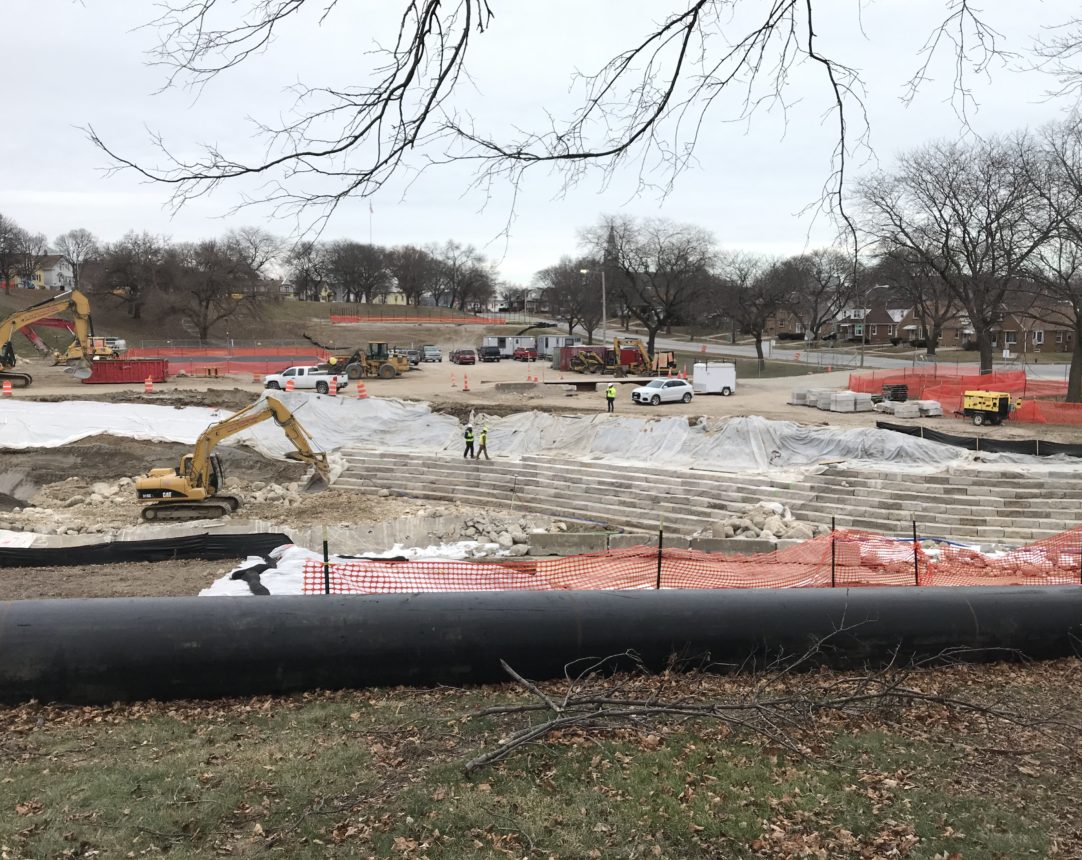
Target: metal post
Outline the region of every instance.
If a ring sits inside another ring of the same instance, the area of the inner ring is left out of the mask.
[[[914,519],[912,522],[913,554],[914,572],[915,586],[919,586],[919,563],[918,554],[919,546],[917,536],[917,527]]]
[[[322,528],[323,571],[324,583],[324,595],[330,595],[330,571],[328,541],[328,530],[325,523]]]
[[[601,273],[602,305],[602,313],[603,317],[602,322],[603,329],[602,336],[602,343],[607,342],[607,313],[606,290],[606,284],[604,264],[602,264]]]
[[[836,587],[836,553],[835,518],[833,515],[831,518],[831,586],[832,588]]]
[[[659,520],[658,544],[657,559],[656,589],[660,590],[661,586],[663,547],[663,522]]]

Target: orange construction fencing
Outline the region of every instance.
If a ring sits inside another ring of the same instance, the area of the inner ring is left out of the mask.
[[[982,375],[974,369],[943,369],[936,366],[927,368],[887,370],[850,374],[849,390],[879,394],[885,385],[907,385],[909,400],[934,400],[940,403],[946,415],[961,411],[964,392],[968,390],[989,390],[1009,393],[1013,402],[1022,404],[1010,415],[1013,422],[1082,425],[1082,405],[1062,403],[1067,391],[1067,382],[1060,380],[1030,378],[1023,370],[998,371]]]
[[[353,560],[334,562],[329,567],[329,591],[325,591],[324,569],[319,561],[307,561],[304,570],[304,594],[365,594],[521,590],[591,590],[878,587],[1082,584],[1082,525],[1050,538],[1005,552],[984,554],[963,546],[942,542],[927,550],[922,543],[854,530],[839,530],[784,549],[752,555],[721,555],[692,550],[639,547],[554,559],[493,561],[489,562]]]

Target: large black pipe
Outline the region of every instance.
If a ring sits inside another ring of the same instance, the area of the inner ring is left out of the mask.
[[[930,656],[957,647],[981,649],[986,657],[1005,656],[1004,649],[1038,659],[1073,655],[1082,630],[1082,587],[990,588],[839,589],[605,592],[505,592],[336,597],[209,598],[18,601],[0,603],[0,700],[11,703],[27,700],[91,703],[152,698],[213,697],[380,685],[483,682],[501,678],[500,658],[533,678],[560,677],[570,661],[634,650],[651,666],[661,667],[672,654],[730,664],[782,654],[799,655],[820,640],[828,640],[820,660],[835,664]]]

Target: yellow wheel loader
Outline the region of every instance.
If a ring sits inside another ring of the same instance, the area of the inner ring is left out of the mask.
[[[315,472],[305,488],[308,493],[325,489],[330,478],[326,454],[314,451],[310,437],[290,410],[272,395],[267,397],[208,427],[198,439],[193,452],[182,456],[178,468],[155,468],[135,480],[137,500],[150,504],[142,510],[142,519],[149,521],[173,521],[222,517],[238,509],[241,504],[239,498],[221,493],[224,474],[220,458],[213,452],[216,445],[224,439],[265,420],[273,418],[297,449],[293,457],[314,467]]]

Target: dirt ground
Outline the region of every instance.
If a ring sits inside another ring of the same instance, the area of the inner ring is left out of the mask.
[[[156,563],[135,563],[58,567],[44,567],[0,568],[0,600],[120,597],[154,597],[193,596],[235,567],[232,561],[187,560]]]
[[[529,364],[512,360],[460,367],[446,362],[424,364],[395,380],[364,379],[367,395],[429,401],[435,409],[465,419],[473,412],[503,415],[526,410],[588,414],[606,409],[602,392],[567,393],[567,382],[596,378],[555,371],[542,362]],[[688,404],[666,404],[660,407],[636,406],[629,401],[632,384],[618,381],[617,414],[647,417],[674,415],[697,417],[759,416],[774,420],[787,420],[811,426],[874,427],[876,421],[890,418],[878,413],[829,413],[787,403],[792,389],[801,387],[846,388],[850,371],[810,373],[805,377],[739,380],[735,396],[701,395]],[[203,405],[236,410],[250,402],[264,388],[248,374],[214,379],[177,377],[157,386],[153,394],[145,395],[142,384],[98,386],[82,385],[60,369],[30,360],[26,364],[35,377],[35,386],[14,396],[42,400],[84,399],[181,405]],[[1006,438],[1039,438],[1072,443],[1082,440],[1079,428],[1025,424],[979,427],[949,416],[906,421],[957,434]],[[472,344],[472,335],[459,334],[457,341],[435,336],[446,327],[432,327],[431,337],[416,337],[418,343],[440,343],[445,349]],[[542,382],[528,391],[498,391],[498,383],[521,383],[536,375]],[[356,387],[352,383],[343,396],[355,397]]]

